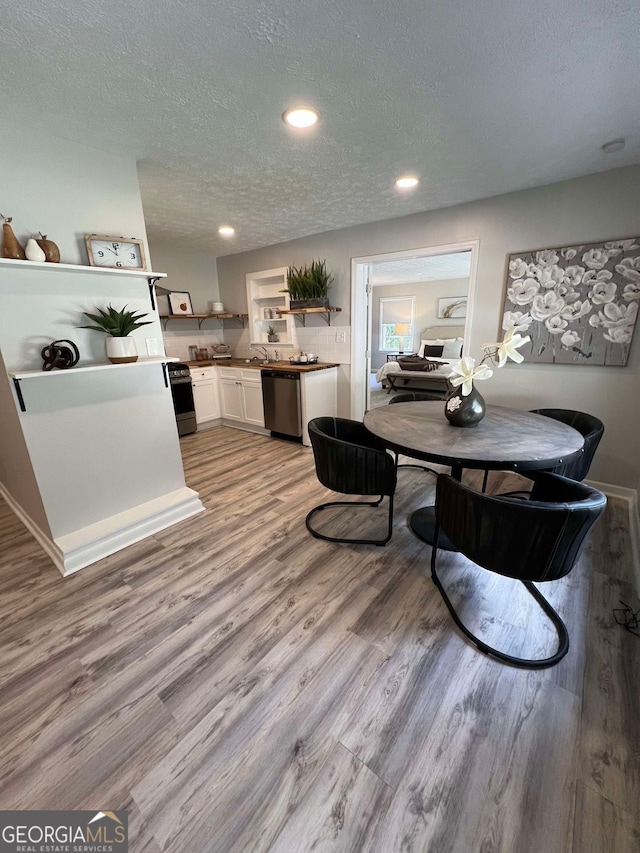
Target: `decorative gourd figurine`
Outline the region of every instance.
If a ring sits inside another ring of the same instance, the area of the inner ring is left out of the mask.
[[[3,230],[2,257],[15,260],[26,260],[25,252],[15,235],[11,226],[12,217],[5,217],[1,213],[0,215],[4,219]]]
[[[40,232],[40,238],[36,238],[37,243],[44,253],[46,262],[53,263],[60,263],[60,251],[58,246],[51,240],[47,239],[47,235]]]
[[[34,237],[28,239],[25,251],[26,259],[30,261],[43,263],[46,259],[45,254],[38,244]]]

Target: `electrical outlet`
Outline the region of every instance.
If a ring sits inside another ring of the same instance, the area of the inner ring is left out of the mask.
[[[149,337],[145,339],[146,343],[147,354],[150,356],[158,356],[161,354],[157,338]]]
[[[340,344],[344,344],[346,339],[345,338],[345,332],[341,331],[337,332],[336,333],[336,343]]]

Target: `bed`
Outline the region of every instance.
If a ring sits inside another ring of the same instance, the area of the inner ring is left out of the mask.
[[[376,379],[388,392],[401,390],[408,386],[415,389],[420,389],[440,394],[444,399],[447,389],[447,377],[451,371],[450,363],[460,358],[464,334],[464,327],[450,326],[428,327],[421,332],[420,339],[421,343],[418,352],[422,356],[425,342],[430,346],[439,346],[441,343],[448,357],[426,354],[430,361],[440,363],[439,367],[428,372],[403,370],[397,361],[392,361],[385,364],[376,372]]]

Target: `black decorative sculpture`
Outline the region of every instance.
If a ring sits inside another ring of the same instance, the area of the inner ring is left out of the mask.
[[[43,371],[49,371],[55,368],[64,369],[70,368],[74,366],[78,363],[80,356],[79,351],[75,343],[69,340],[64,339],[55,341],[41,349],[41,356],[43,359]]]

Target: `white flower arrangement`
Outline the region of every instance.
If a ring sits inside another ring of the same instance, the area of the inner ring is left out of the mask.
[[[483,358],[477,366],[474,358],[466,356],[451,365],[452,369],[448,377],[450,384],[455,388],[461,387],[461,396],[467,396],[471,393],[474,381],[489,379],[493,374],[493,370],[484,363],[488,360],[495,367],[500,368],[504,366],[509,359],[520,364],[525,358],[517,349],[530,341],[530,336],[522,337],[516,330],[522,325],[523,315],[514,315],[513,319],[520,321],[510,327],[506,332],[502,342],[493,344],[487,344],[482,347],[484,354]]]

